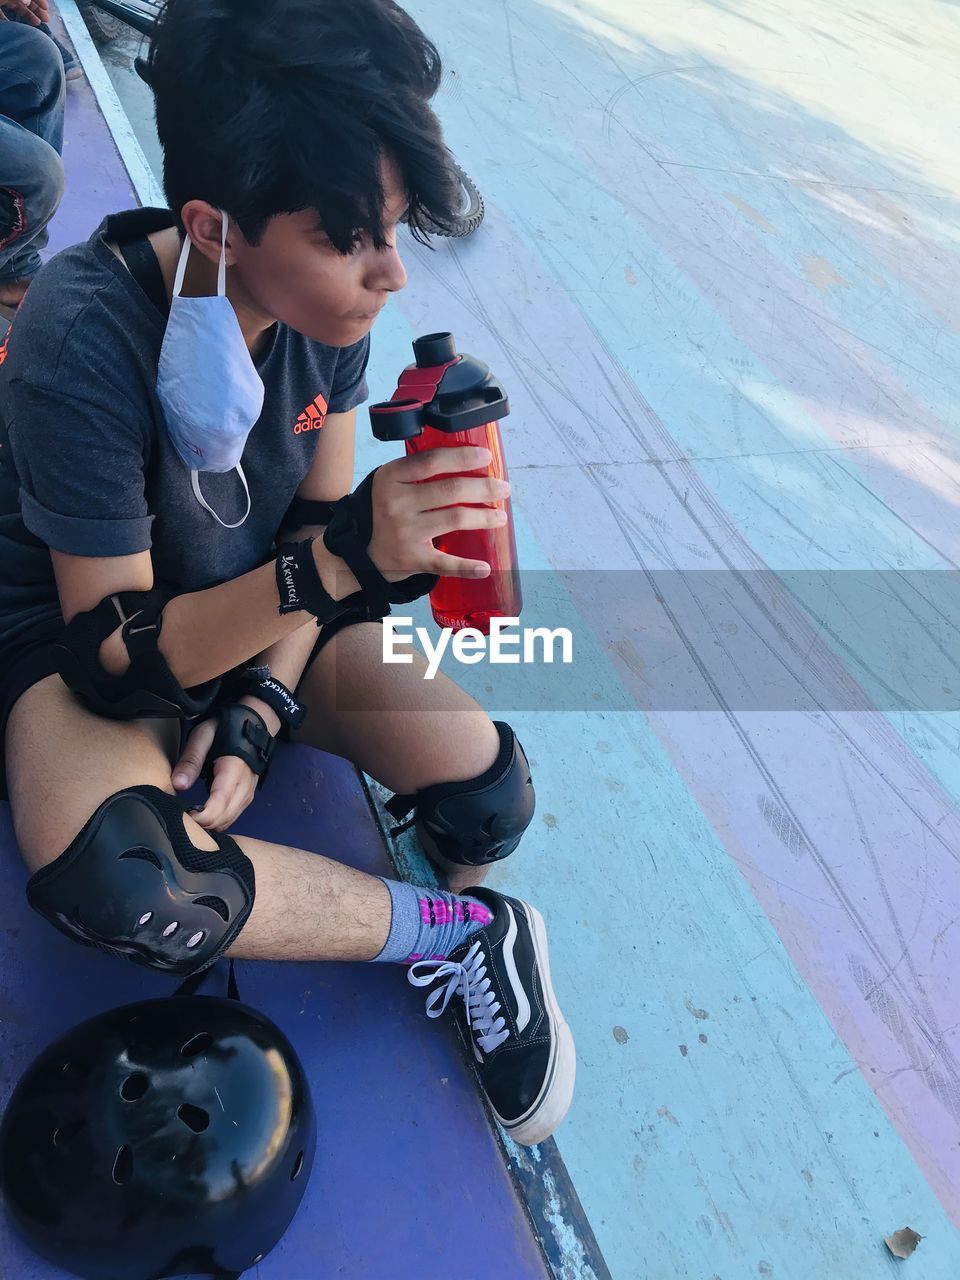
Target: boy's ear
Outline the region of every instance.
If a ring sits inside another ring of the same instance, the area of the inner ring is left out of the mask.
[[[206,201],[198,200],[190,200],[181,209],[181,218],[187,233],[198,251],[215,264],[219,263],[221,248],[223,215],[219,209]],[[236,238],[239,233],[232,220],[228,219],[226,249],[226,263],[228,267],[236,261],[235,244]]]

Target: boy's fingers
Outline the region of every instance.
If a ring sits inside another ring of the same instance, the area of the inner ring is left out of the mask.
[[[191,813],[191,817],[202,827],[206,829],[217,829],[221,823],[229,796],[224,793],[225,789],[215,785],[202,809]],[[229,795],[233,795],[231,788]]]
[[[196,782],[212,744],[216,733],[216,720],[202,722],[190,735],[182,753],[173,770],[172,781],[176,790],[186,790]]]
[[[234,792],[229,804],[225,809],[217,825],[217,830],[228,830],[247,808],[252,799],[252,790],[241,785]]]
[[[489,464],[492,459],[489,449],[473,446],[459,446],[455,448],[439,448],[431,449],[397,460],[403,467],[402,477],[404,482],[415,483],[436,475],[462,471],[476,470]]]
[[[438,557],[429,571],[440,576],[446,577],[471,578],[475,579],[488,577],[491,572],[491,567],[487,562],[471,560],[453,556],[445,553],[439,553]]]
[[[433,510],[454,505],[482,504],[500,502],[510,494],[510,484],[495,477],[457,477],[438,478],[428,485],[424,485],[418,494],[423,510]]]
[[[453,531],[489,529],[500,527],[506,524],[506,514],[501,508],[455,506],[424,513],[423,518],[431,541]]]
[[[192,815],[199,825],[211,830],[222,830],[230,826],[249,804],[257,780],[247,765],[237,757],[223,757],[214,765],[214,779],[209,798],[201,811]]]

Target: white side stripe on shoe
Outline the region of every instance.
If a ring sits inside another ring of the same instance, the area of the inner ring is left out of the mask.
[[[515,959],[515,944],[518,933],[518,928],[515,915],[510,904],[505,902],[504,906],[509,915],[509,927],[504,941],[503,952],[504,966],[513,992],[517,1007],[516,1020],[518,1032],[522,1032],[530,1021],[531,1009],[528,998],[520,980]]]

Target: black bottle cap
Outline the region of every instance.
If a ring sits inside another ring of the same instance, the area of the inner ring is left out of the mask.
[[[455,359],[457,354],[452,333],[448,332],[441,332],[422,336],[413,342],[413,347],[417,368],[429,368],[446,364]]]
[[[404,440],[418,436],[422,433],[424,422],[424,407],[421,401],[411,399],[389,401],[371,405],[369,410],[373,435],[382,441]]]

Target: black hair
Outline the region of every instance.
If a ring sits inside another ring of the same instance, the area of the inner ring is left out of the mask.
[[[429,103],[441,80],[439,52],[408,14],[391,0],[167,0],[151,44],[147,66],[156,101],[157,128],[164,155],[164,184],[167,200],[178,221],[184,203],[198,198],[226,210],[252,245],[258,243],[271,216],[315,208],[323,233],[340,253],[347,253],[365,233],[379,249],[386,244],[380,159],[385,154],[397,164],[409,201],[408,224],[421,241],[431,224],[450,228],[456,211],[456,190],[439,123]]]

